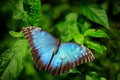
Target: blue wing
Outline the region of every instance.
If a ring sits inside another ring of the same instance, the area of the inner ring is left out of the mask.
[[[30,46],[32,49],[31,50],[33,57],[35,61],[36,67],[40,70],[44,70],[45,69],[46,70],[50,62],[50,60],[52,56],[54,48],[56,45],[56,39],[51,35],[47,32],[43,30],[42,30],[39,28],[35,28],[31,27],[33,28],[28,27],[23,30],[23,31],[30,44]]]
[[[92,61],[94,58],[94,57],[91,51],[87,48],[81,45],[80,45],[73,43],[64,43],[62,44],[61,44],[58,51],[55,56],[54,56],[50,65],[49,69],[51,73],[57,75],[61,73],[65,72],[69,70],[75,66],[79,65],[79,64]]]

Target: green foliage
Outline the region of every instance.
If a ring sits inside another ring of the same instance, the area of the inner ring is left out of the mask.
[[[0,54],[0,80],[13,80],[17,79],[17,78],[22,70],[24,65],[23,66],[24,59],[26,55],[27,51],[27,41],[25,40],[17,40],[15,44],[9,49],[3,52],[1,56]]]
[[[27,15],[25,11],[24,12],[23,4],[23,0],[11,0],[13,1],[9,0],[6,2],[4,2],[3,7],[2,7],[4,11],[4,8],[8,9],[2,13],[8,15],[9,12],[10,15],[8,17],[8,22],[7,20],[6,24],[9,29],[16,30],[16,27],[26,26],[24,25],[28,24],[27,17]],[[6,5],[8,7],[5,7]]]
[[[26,11],[27,15],[27,20],[30,26],[39,26],[40,16],[40,8],[41,10],[40,6],[41,4],[40,0],[23,0],[24,10]]]
[[[84,80],[107,80],[103,77],[99,77],[97,73],[95,72],[90,72],[87,76],[86,74],[86,79]]]
[[[1,8],[2,16],[4,16],[8,15],[6,24],[8,29],[13,30],[17,30],[17,28],[20,29],[25,26],[33,26],[34,23],[34,26],[39,26],[40,16],[40,1],[38,0],[33,0],[35,1],[31,0],[14,0],[10,1],[12,0],[7,0],[7,3],[6,1],[4,2],[3,3]]]
[[[81,73],[75,68],[74,68],[70,70],[69,73]]]
[[[80,20],[82,18],[78,16],[80,15],[76,13],[71,13],[67,15],[64,22],[61,22],[57,24],[58,29],[62,35],[61,38],[63,41],[67,41],[65,42],[72,40],[73,38],[75,42],[81,44],[85,44],[90,48],[95,50],[96,52],[101,53],[106,50],[106,47],[103,45],[90,40],[90,37],[89,36],[98,38],[107,37],[108,39],[108,35],[102,30],[90,29],[91,26],[89,22],[88,24],[85,18],[84,21],[84,22],[80,24],[78,23],[84,19]],[[67,31],[64,31],[65,30]]]
[[[118,19],[120,11],[119,9],[119,5],[120,1],[119,0],[115,2],[106,0],[104,1],[94,0],[90,2],[90,0],[62,0],[58,1],[52,0],[51,1],[47,0],[41,0],[43,1],[37,0],[5,0],[1,1],[0,0],[1,5],[0,6],[0,17],[3,23],[2,25],[0,37],[0,80],[16,80],[14,79],[23,80],[119,80],[120,78],[120,65],[117,63],[120,63],[120,53],[119,55],[120,49],[120,39],[119,22],[120,20]],[[59,76],[53,76],[46,71],[39,71],[35,68],[31,54],[28,48],[27,47],[27,42],[24,38],[23,34],[21,31],[22,27],[26,27],[27,26],[36,26],[40,27],[49,32],[63,42],[75,42],[79,44],[85,45],[87,47],[91,49],[96,58],[93,62],[81,65],[72,69],[68,72]],[[108,13],[108,17],[106,13],[106,11]],[[109,25],[108,22],[108,18],[109,20]],[[113,4],[113,6],[109,5]]]

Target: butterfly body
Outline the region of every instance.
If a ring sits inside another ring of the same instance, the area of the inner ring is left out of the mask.
[[[39,70],[47,70],[54,75],[58,75],[65,72],[78,65],[83,63],[92,61],[94,58],[94,57],[91,51],[87,48],[85,46],[70,42],[66,43],[62,43],[58,40],[55,39],[52,35],[45,31],[39,28],[29,27],[27,27],[22,30],[29,43],[31,48],[31,52],[36,66]]]

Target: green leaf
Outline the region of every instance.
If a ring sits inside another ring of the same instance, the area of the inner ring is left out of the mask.
[[[85,44],[91,49],[95,50],[96,52],[101,53],[106,50],[108,49],[103,45],[99,44],[99,43],[86,40],[85,39]]]
[[[86,74],[86,79],[84,80],[93,80],[91,76],[87,75]]]
[[[102,30],[97,30],[97,31],[94,29],[88,29],[88,30],[84,32],[84,36],[88,36],[97,37],[108,37],[109,39],[109,36]]]
[[[92,71],[93,72],[89,72],[86,76],[86,79],[84,80],[107,80],[103,77],[100,77],[96,72]]]
[[[90,36],[97,37],[110,37],[102,30],[97,30],[97,31],[91,34],[90,35]]]
[[[27,51],[27,41],[25,40],[18,40],[11,48],[3,52],[1,56],[0,54],[0,80],[16,80],[20,73],[23,68],[24,64],[23,66],[24,59],[26,55]]]
[[[84,32],[84,36],[87,36],[95,33],[96,30],[94,29],[89,29]]]
[[[102,77],[101,76],[100,80],[106,80],[106,78]]]
[[[73,35],[75,36],[73,37],[76,43],[83,44],[84,44],[84,36],[81,34],[75,34],[77,35]]]
[[[77,21],[78,15],[77,13],[71,13],[67,15],[66,18],[66,22],[71,23],[69,22],[73,23]]]
[[[23,37],[23,33],[21,32],[9,31],[9,34],[13,37],[17,37],[15,38],[19,37]]]
[[[100,24],[109,29],[108,21],[107,16],[105,10],[101,9],[98,5],[94,4],[89,4],[83,3],[80,5],[81,9],[81,13],[83,14],[92,21],[96,22],[96,23]]]
[[[88,73],[90,74],[86,75],[86,80],[99,80],[98,74],[95,72],[90,72]]]
[[[71,69],[70,69],[69,73],[81,73],[75,68]]]

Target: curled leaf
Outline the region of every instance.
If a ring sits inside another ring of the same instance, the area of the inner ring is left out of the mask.
[[[13,37],[17,37],[15,38],[22,37],[23,37],[23,33],[21,32],[9,31],[9,34]]]

